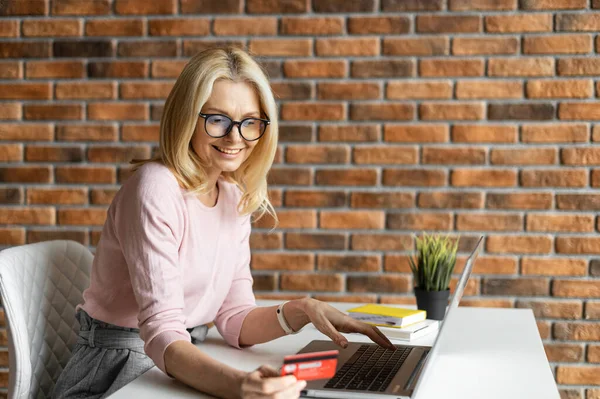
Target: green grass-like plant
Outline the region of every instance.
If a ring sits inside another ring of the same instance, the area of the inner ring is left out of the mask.
[[[456,255],[458,247],[458,239],[453,243],[447,235],[443,237],[439,235],[429,235],[424,232],[421,238],[415,236],[417,246],[416,259],[409,258],[410,266],[414,277],[415,287],[427,291],[444,291],[448,289],[452,273],[454,269],[456,261]]]

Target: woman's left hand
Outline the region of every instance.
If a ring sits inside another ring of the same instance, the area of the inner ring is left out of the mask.
[[[356,320],[326,303],[310,298],[304,298],[298,307],[318,330],[329,337],[338,345],[343,348],[347,347],[349,341],[340,333],[360,333],[369,337],[372,341],[385,348],[395,350],[396,348],[384,334],[375,326]],[[297,328],[292,324],[290,326],[296,330],[302,326]]]

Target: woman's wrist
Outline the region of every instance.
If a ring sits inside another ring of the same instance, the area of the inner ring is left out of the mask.
[[[283,310],[283,315],[287,323],[292,330],[296,332],[310,322],[310,320],[305,310],[309,303],[313,299],[309,298],[300,298],[302,299],[291,300],[284,305]]]

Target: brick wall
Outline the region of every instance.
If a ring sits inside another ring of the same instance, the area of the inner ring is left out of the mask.
[[[281,147],[270,177],[272,196],[281,220],[280,229],[269,235],[267,220],[256,224],[252,238],[255,287],[261,298],[287,298],[311,294],[320,299],[392,303],[414,303],[406,257],[415,246],[410,234],[424,230],[460,233],[461,263],[479,235],[486,234],[485,251],[476,266],[464,300],[470,305],[532,308],[564,398],[600,399],[600,219],[600,146],[600,105],[597,101],[600,71],[600,0],[236,0],[0,0],[0,245],[4,247],[58,238],[73,239],[95,248],[110,200],[128,175],[127,162],[134,157],[148,157],[156,146],[162,103],[188,57],[207,47],[226,43],[242,46],[259,56],[269,73],[281,107]],[[0,373],[0,385],[7,386],[7,371]],[[0,352],[0,366],[7,366],[6,352]],[[0,330],[0,345],[6,345],[6,330]]]

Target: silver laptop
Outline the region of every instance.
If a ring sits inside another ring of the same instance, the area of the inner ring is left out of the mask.
[[[373,343],[350,342],[347,348],[341,349],[331,341],[323,340],[314,340],[297,353],[306,353],[336,349],[339,350],[338,364],[335,376],[331,379],[309,381],[306,387],[301,393],[301,397],[350,399],[354,398],[369,399],[384,399],[388,398],[407,399],[414,397],[418,390],[423,376],[435,361],[441,336],[446,332],[443,323],[432,347],[396,345],[397,351],[385,349]],[[445,318],[458,306],[477,257],[483,240],[483,235],[478,241],[467,261],[447,310]]]

